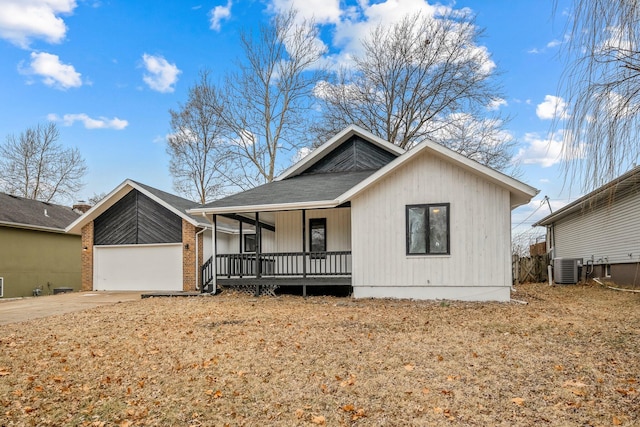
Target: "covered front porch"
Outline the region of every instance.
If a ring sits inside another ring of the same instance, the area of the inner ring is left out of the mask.
[[[224,239],[219,237],[213,243],[213,255],[201,268],[201,292],[214,292],[218,286],[252,290],[255,294],[270,293],[281,287],[301,287],[303,296],[307,294],[307,286],[333,286],[350,287],[352,270],[350,206],[336,208],[318,209],[300,209],[283,211],[243,212],[211,215],[211,220],[215,228],[225,230]]]

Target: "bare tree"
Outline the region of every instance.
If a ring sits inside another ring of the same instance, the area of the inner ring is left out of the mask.
[[[316,129],[324,138],[349,124],[354,123],[403,148],[408,148],[427,138],[448,146],[481,162],[500,169],[510,167],[513,138],[501,129],[505,122],[498,117],[488,117],[489,106],[500,99],[500,88],[495,82],[494,65],[485,49],[477,44],[482,32],[475,24],[472,16],[463,11],[455,11],[442,16],[410,15],[392,26],[377,26],[363,42],[363,54],[355,58],[355,68],[341,70],[332,81],[319,84],[315,92],[324,102],[322,123]],[[482,129],[480,133],[472,133],[472,129]]]
[[[59,132],[54,122],[29,128],[16,137],[12,134],[7,136],[5,144],[0,146],[0,168],[3,172],[0,176],[0,186],[4,192],[27,198],[49,202],[73,201],[74,197],[83,186],[82,180],[86,172],[86,165],[77,148],[65,148],[55,142],[59,139]]]
[[[186,197],[204,204],[219,196],[224,192],[226,159],[222,153],[223,139],[222,104],[218,98],[217,89],[210,83],[208,71],[202,71],[198,80],[189,90],[188,101],[177,110],[170,110],[171,120],[170,124],[172,132],[167,139],[167,153],[171,156],[170,165],[170,172],[173,178],[173,185],[175,190]]]
[[[572,18],[567,27],[566,42],[564,52],[567,64],[562,80],[561,90],[570,109],[564,132],[565,177],[579,178],[585,190],[592,189],[614,178],[636,163],[640,154],[639,134],[640,120],[640,2],[636,0],[574,0],[569,14]],[[558,129],[562,123],[558,120],[555,125]]]
[[[312,92],[316,83],[323,75],[319,63],[325,48],[319,41],[317,27],[311,22],[298,20],[295,10],[276,15],[268,25],[260,27],[257,33],[245,32],[241,34],[241,44],[244,57],[238,62],[238,71],[227,76],[224,87],[224,124],[230,141],[227,154],[234,166],[235,173],[227,176],[230,182],[243,189],[272,181],[277,173],[278,159],[286,152],[291,152],[307,143],[309,122],[313,99]]]
[[[89,200],[86,201],[88,205],[93,206],[94,206],[104,199],[107,195],[107,193],[106,192],[102,192],[100,193],[94,192],[92,196],[87,199]]]

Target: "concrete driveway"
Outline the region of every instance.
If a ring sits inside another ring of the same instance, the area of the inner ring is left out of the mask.
[[[65,293],[54,295],[7,300],[0,299],[0,325],[19,322],[88,309],[102,305],[113,304],[126,301],[141,300],[141,292],[113,292],[101,291],[99,292],[81,292]]]

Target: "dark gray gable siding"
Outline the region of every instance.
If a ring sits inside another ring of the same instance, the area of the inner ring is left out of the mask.
[[[182,219],[173,213],[136,190],[132,190],[97,218],[94,222],[94,245],[103,245],[142,244],[163,243],[178,243],[182,241]]]
[[[310,168],[306,170],[303,174],[308,174],[361,171],[366,170],[377,170],[389,163],[397,157],[397,154],[391,153],[373,144],[368,142],[357,136],[354,136],[336,148]]]
[[[94,221],[94,245],[110,245],[133,244],[137,243],[137,217],[136,213],[137,199],[137,191],[131,191],[98,217]]]

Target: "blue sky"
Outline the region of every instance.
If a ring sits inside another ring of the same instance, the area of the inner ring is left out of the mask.
[[[164,140],[169,131],[169,109],[186,100],[188,88],[196,81],[200,70],[209,69],[214,80],[233,67],[238,51],[239,28],[249,29],[266,20],[276,11],[294,6],[305,16],[313,16],[322,26],[323,42],[329,47],[333,60],[338,61],[358,50],[358,40],[381,20],[388,23],[408,12],[427,10],[434,5],[421,0],[348,1],[330,0],[228,0],[218,1],[0,0],[0,120],[0,138],[19,133],[28,127],[51,120],[58,124],[62,145],[79,148],[89,168],[84,191],[77,197],[86,199],[96,193],[108,192],[128,177],[167,191],[173,191]],[[570,191],[564,184],[559,162],[560,137],[548,138],[553,114],[571,114],[556,92],[563,65],[558,53],[563,41],[566,0],[559,0],[555,17],[551,1],[529,0],[460,0],[446,5],[455,9],[468,8],[477,15],[477,24],[486,30],[482,42],[500,71],[505,97],[498,105],[502,113],[512,118],[507,128],[518,142],[517,158],[522,162],[521,180],[539,189],[541,193],[530,204],[515,211],[511,222],[521,230],[528,230],[531,223],[548,213],[548,206],[540,207],[543,196],[548,195],[554,210],[580,195],[578,185]]]

